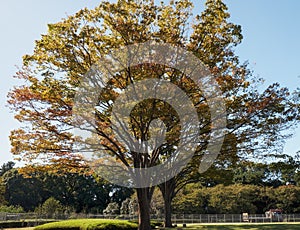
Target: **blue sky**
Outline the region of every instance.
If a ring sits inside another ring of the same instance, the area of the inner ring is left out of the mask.
[[[239,24],[242,26],[244,38],[243,43],[237,48],[237,52],[244,61],[248,60],[252,69],[259,75],[265,79],[267,84],[274,82],[278,82],[292,90],[300,86],[300,16],[299,12],[300,6],[300,0],[225,0],[231,14],[231,21]],[[21,84],[18,80],[12,78],[17,69],[16,66],[21,66],[21,59],[23,55],[32,52],[34,45],[34,40],[39,39],[41,33],[45,33],[47,29],[47,23],[51,23],[56,22],[65,17],[74,13],[85,6],[90,8],[97,5],[100,1],[92,0],[2,0],[0,3],[0,26],[1,30],[0,43],[0,109],[1,113],[0,120],[1,127],[0,134],[0,142],[1,146],[0,155],[0,164],[12,159],[10,152],[10,145],[8,137],[11,129],[17,128],[19,124],[13,119],[13,115],[6,106],[6,96],[9,90],[15,85]],[[300,129],[296,129],[294,137],[287,141],[284,152],[293,154],[300,149]],[[204,1],[198,0],[194,1],[197,13],[202,9]]]

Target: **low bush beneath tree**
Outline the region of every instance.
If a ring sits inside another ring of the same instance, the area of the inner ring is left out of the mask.
[[[35,230],[87,230],[137,230],[138,226],[137,224],[129,221],[123,220],[115,220],[95,219],[79,219],[75,220],[69,220],[50,223],[42,225],[36,227]]]

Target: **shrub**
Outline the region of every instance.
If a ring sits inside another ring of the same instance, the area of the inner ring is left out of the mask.
[[[136,223],[128,222],[130,221],[120,220],[114,220],[94,219],[79,219],[75,220],[69,220],[57,222],[50,223],[42,225],[36,227],[35,230],[87,230],[137,230],[138,226]]]

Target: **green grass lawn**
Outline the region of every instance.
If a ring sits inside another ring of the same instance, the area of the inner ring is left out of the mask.
[[[244,224],[187,224],[187,228],[183,228],[183,229],[192,230],[202,229],[213,230],[242,230],[246,229],[251,230],[300,230],[300,223],[279,223],[259,224],[251,224],[253,223],[246,224],[242,223]],[[177,229],[178,228],[183,226],[182,225],[178,225]]]
[[[35,228],[31,227],[29,228],[7,228],[4,230],[18,230],[16,229],[21,230],[32,230]]]
[[[69,220],[57,222],[50,223],[38,226],[33,230],[53,230],[57,229],[62,230],[89,230],[110,229],[114,230],[116,229],[133,230],[137,229],[137,224],[129,221],[119,220],[90,219],[77,219],[75,220]],[[180,229],[191,230],[203,229],[210,230],[300,230],[300,223],[263,223],[252,223],[230,224],[224,224],[187,224],[187,228],[183,228],[180,223],[177,228],[172,228],[172,230]]]
[[[29,227],[25,228],[5,228],[5,230],[32,230],[35,228],[33,227]]]

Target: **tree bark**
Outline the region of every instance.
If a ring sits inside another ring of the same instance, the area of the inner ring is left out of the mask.
[[[172,214],[171,207],[172,209],[171,205],[172,199],[170,196],[166,196],[165,198],[164,196],[164,205],[165,209],[164,216],[165,220],[164,221],[164,226],[170,228],[172,227],[172,220],[171,216]]]
[[[151,202],[150,188],[137,188],[138,207],[139,225],[138,230],[151,230],[150,217],[150,200]]]
[[[172,208],[171,204],[175,193],[175,186],[176,182],[174,178],[173,178],[168,181],[164,182],[163,184],[159,185],[159,187],[162,193],[164,201],[164,226],[170,228],[172,227],[172,221],[171,217],[172,213]]]

